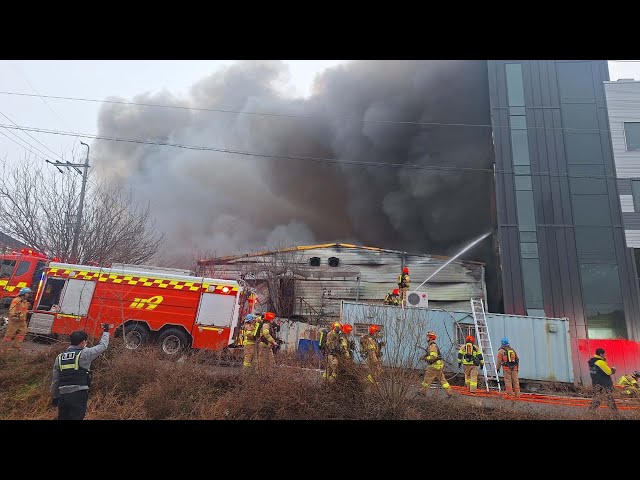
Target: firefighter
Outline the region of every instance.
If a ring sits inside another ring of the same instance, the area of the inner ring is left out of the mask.
[[[18,296],[17,295],[12,301],[9,308],[9,318],[7,327],[3,341],[3,347],[8,347],[18,349],[22,348],[21,347],[27,332],[27,316],[32,290],[26,286],[20,289]]]
[[[588,361],[589,371],[594,390],[594,394],[592,402],[589,407],[590,410],[595,410],[601,403],[603,398],[611,410],[618,411],[617,406],[613,397],[613,382],[611,377],[615,372],[615,367],[609,367],[606,361],[605,351],[602,347],[595,350],[595,355]]]
[[[272,322],[276,317],[275,313],[271,312],[266,312],[264,315],[264,319],[256,337],[258,340],[258,351],[257,366],[259,371],[263,371],[274,366],[275,365],[274,348],[278,345],[273,327]]]
[[[452,390],[444,375],[444,363],[438,346],[436,343],[437,336],[434,331],[429,331],[427,334],[428,345],[424,359],[427,363],[427,368],[426,368],[422,384],[423,392],[426,394],[430,386],[434,380],[438,380],[447,395],[448,398],[452,398],[453,394]]]
[[[406,293],[410,286],[409,267],[404,267],[401,274],[398,275],[398,279],[397,281],[399,293],[400,301],[403,307],[406,305]]]
[[[98,345],[88,348],[86,346],[88,336],[86,332],[80,330],[70,333],[70,345],[67,350],[56,357],[53,367],[51,389],[52,405],[58,407],[58,420],[83,420],[86,412],[89,390],[91,383],[91,363],[106,350],[109,342],[109,324],[103,324],[103,333]]]
[[[638,379],[640,379],[640,371],[635,371],[627,374],[621,377],[618,382],[617,387],[623,389],[623,394],[627,396],[633,396],[637,397],[640,396],[640,387],[638,383]]]
[[[391,305],[398,306],[400,303],[399,293],[399,289],[394,289],[392,293],[387,293],[384,300],[384,304],[387,305]]]
[[[385,343],[381,341],[379,335],[380,329],[380,325],[369,325],[368,334],[361,337],[360,342],[360,348],[361,356],[366,359],[369,371],[367,378],[367,380],[373,384],[378,385],[382,370],[381,360],[382,352],[381,350]]]
[[[327,363],[325,372],[322,377],[327,379],[329,383],[334,382],[337,377],[339,368],[343,362],[351,357],[348,340],[342,329],[351,331],[351,325],[344,325],[344,327],[337,321],[332,324],[331,331],[327,334],[325,350],[327,353]]]
[[[256,321],[256,316],[252,314],[246,314],[245,320],[241,334],[241,342],[243,346],[243,369],[248,369],[253,367],[253,362],[256,355],[256,336],[258,332],[255,331],[259,324]]]
[[[484,368],[484,361],[482,353],[478,346],[474,344],[475,340],[473,336],[470,335],[465,338],[465,344],[460,349],[458,353],[458,367],[461,368],[464,364],[465,386],[468,387],[471,394],[475,394],[477,389],[478,369]]]
[[[501,367],[503,368],[503,374],[505,386],[505,391],[506,395],[513,395],[516,397],[520,397],[520,386],[518,377],[519,363],[519,358],[514,349],[510,346],[508,338],[505,337],[501,339],[501,346],[497,353],[496,371],[499,372]]]

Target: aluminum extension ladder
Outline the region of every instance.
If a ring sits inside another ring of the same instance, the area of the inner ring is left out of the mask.
[[[482,299],[472,299],[470,300],[471,304],[475,328],[478,339],[478,346],[482,353],[485,365],[485,369],[482,369],[484,376],[486,390],[489,391],[489,381],[495,382],[497,386],[492,388],[501,391],[500,383],[496,367],[495,358],[493,352],[485,314],[484,304]]]

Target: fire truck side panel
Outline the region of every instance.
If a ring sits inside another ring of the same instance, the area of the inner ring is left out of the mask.
[[[9,304],[12,299],[18,295],[20,289],[24,287],[31,287],[35,294],[38,287],[41,275],[46,263],[46,257],[16,254],[0,255],[0,296],[3,304]]]
[[[232,334],[237,323],[238,295],[226,295],[215,293],[203,292],[198,309],[196,325],[192,333],[193,339],[193,347],[217,350],[221,350],[233,341]]]

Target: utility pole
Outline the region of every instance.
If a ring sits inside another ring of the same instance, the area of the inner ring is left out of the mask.
[[[83,176],[81,187],[80,197],[78,210],[71,252],[71,262],[77,262],[77,249],[81,224],[87,177],[89,165],[89,145],[83,142],[79,142],[87,147],[87,152],[84,164],[71,163],[67,161],[65,163],[59,162],[52,162],[47,160],[47,163],[50,163],[55,166],[60,170],[59,167],[74,168],[74,170]],[[82,167],[84,169],[82,173],[78,167]]]

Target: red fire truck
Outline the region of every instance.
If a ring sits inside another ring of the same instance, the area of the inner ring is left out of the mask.
[[[125,344],[129,349],[135,349],[150,341],[156,341],[166,355],[174,355],[187,348],[215,350],[222,350],[232,343],[237,335],[239,317],[246,301],[247,294],[237,281],[173,274],[129,266],[125,268],[109,268],[51,262],[44,270],[43,283],[34,300],[34,309],[29,325],[29,333],[42,335],[69,334],[75,330],[84,330],[95,338],[100,336],[102,322],[115,325],[115,335],[124,334]]]
[[[8,254],[4,254],[0,255],[0,308],[7,308],[15,296],[17,296],[21,288],[25,287],[29,287],[36,293],[41,279],[44,268],[49,260],[46,255],[25,248]],[[59,260],[55,257],[54,261]]]

